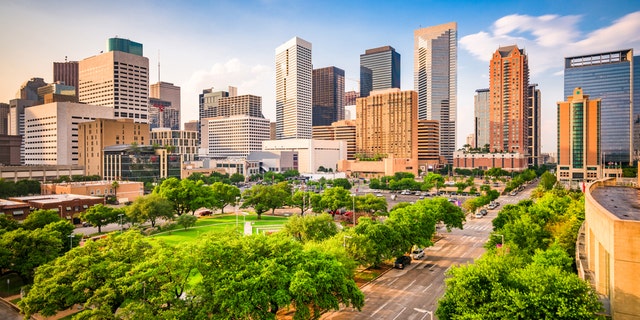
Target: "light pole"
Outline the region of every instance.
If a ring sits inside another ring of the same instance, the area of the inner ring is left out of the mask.
[[[235,205],[236,222],[236,232],[238,229],[238,206],[239,198],[237,195],[235,199],[236,200]]]
[[[493,235],[500,236],[501,236],[501,248],[503,247],[504,243],[504,235],[500,234],[495,234]]]
[[[352,236],[350,236],[344,235],[343,238],[343,247],[346,248],[346,238],[352,238]]]
[[[70,240],[70,251],[72,248],[72,244],[73,244],[72,240],[74,236],[75,235],[72,234],[68,235],[68,236]]]
[[[123,215],[121,212],[119,215],[118,213],[121,229],[121,233],[123,233],[123,223],[122,219]]]

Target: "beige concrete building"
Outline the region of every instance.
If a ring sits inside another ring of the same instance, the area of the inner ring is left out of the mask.
[[[181,110],[181,88],[171,83],[161,81],[150,85],[150,91],[149,96],[154,98],[163,100],[171,102],[171,107],[179,111]]]
[[[46,166],[0,166],[0,178],[16,182],[20,180],[26,180],[24,179],[35,180],[45,182],[54,180],[64,176],[85,175],[85,171],[83,166],[75,165],[48,165]]]
[[[113,38],[108,40],[107,52],[87,58],[79,62],[79,102],[103,106],[111,108],[113,118],[129,118],[140,123],[148,123],[149,73],[149,60],[142,55],[142,45],[126,39]]]
[[[185,130],[172,130],[168,128],[155,128],[151,130],[150,137],[150,145],[158,145],[167,148],[170,152],[170,153],[183,155],[183,160],[190,161],[194,159],[198,152],[198,132]]]
[[[210,118],[203,119],[201,135],[201,149],[205,150],[206,154],[213,157],[246,157],[250,152],[262,150],[262,141],[269,140],[270,132],[269,128],[270,124],[270,120],[260,117],[254,117],[246,115],[232,115],[234,116]]]
[[[66,102],[57,102],[55,103],[33,106],[25,109],[25,133],[24,137],[25,159],[25,165],[72,165],[79,164],[79,124],[101,118],[113,118],[113,112],[111,108],[100,106]]]
[[[386,176],[391,176],[398,172],[410,172],[417,176],[418,172],[418,164],[416,158],[395,158],[392,154],[377,161],[359,160],[348,161],[346,160],[338,162],[338,172],[345,172],[347,176],[365,178],[372,178]]]
[[[85,167],[86,175],[103,175],[104,162],[103,149],[108,146],[123,144],[127,144],[150,145],[150,139],[149,124],[143,123],[136,123],[131,119],[96,119],[95,121],[87,122],[79,125],[78,135],[79,147],[78,153],[79,163]]]
[[[313,126],[312,137],[317,140],[341,140],[346,142],[347,148],[347,160],[355,160],[356,146],[356,122],[352,120],[344,120],[340,121],[334,122],[329,126]]]
[[[200,130],[199,126],[199,121],[197,120],[191,120],[184,123],[184,130],[189,131],[197,131],[199,134]]]
[[[283,140],[273,140],[263,141],[262,151],[292,151],[297,152],[297,162],[298,171],[302,174],[316,173],[319,167],[330,168],[334,171],[337,169],[338,162],[346,159],[346,142],[338,140],[334,141],[306,139],[287,139]]]
[[[618,185],[616,178],[608,178],[591,183],[586,189],[585,198],[585,220],[578,239],[576,256],[579,275],[590,282],[600,296],[607,310],[614,320],[627,319],[640,319],[640,251],[640,213],[639,206],[640,192],[638,188]]]
[[[447,162],[447,160],[440,153],[440,137],[439,130],[440,128],[439,121],[435,120],[418,120],[418,138],[417,156],[420,169],[424,172],[432,170],[438,166]]]
[[[298,37],[294,37],[276,48],[275,53],[276,93],[276,139],[310,139],[312,134],[312,44]]]
[[[121,202],[133,201],[144,194],[144,185],[142,182],[126,181],[118,181],[118,185],[117,189],[113,188],[113,181],[108,181],[105,180],[101,181],[73,182],[41,184],[41,195],[62,194],[74,194],[88,196],[95,196],[116,195]]]

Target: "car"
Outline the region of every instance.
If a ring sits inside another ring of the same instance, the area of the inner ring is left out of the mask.
[[[384,195],[380,193],[375,194],[376,197],[384,197]]]
[[[490,204],[486,207],[490,210],[492,210],[496,208],[497,206],[493,204]]]
[[[90,223],[85,221],[85,222],[82,223],[82,226],[85,227],[90,227],[94,226]]]
[[[415,191],[414,195],[420,196],[419,195],[422,193],[419,191]]]
[[[482,213],[478,211],[478,212],[475,213],[475,218],[478,219],[483,217]]]
[[[517,194],[517,192],[515,191],[513,191],[508,194],[511,196],[516,196]]]
[[[397,258],[394,263],[394,268],[403,269],[407,266],[410,265],[412,260],[410,256],[406,256],[404,255]]]
[[[418,260],[416,259],[420,259],[424,257],[424,250],[421,248],[417,247],[412,251],[411,256],[412,258]]]
[[[487,215],[487,213],[488,213],[486,209],[481,209],[480,212],[482,215],[483,216]]]

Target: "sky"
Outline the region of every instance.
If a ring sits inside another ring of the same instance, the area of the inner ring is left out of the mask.
[[[262,95],[264,116],[275,122],[275,48],[295,36],[312,42],[312,60],[314,68],[335,66],[345,70],[346,90],[359,90],[359,57],[366,49],[389,45],[401,54],[401,89],[413,91],[413,30],[454,21],[458,23],[457,108],[457,147],[464,145],[466,136],[473,132],[473,98],[475,90],[488,87],[489,60],[498,47],[515,44],[524,49],[529,57],[530,83],[538,83],[542,96],[542,152],[556,152],[556,103],[563,100],[563,79],[564,57],[630,48],[640,55],[640,1],[631,0],[589,1],[426,1],[347,1],[240,0],[220,1],[92,1],[68,1],[1,0],[0,9],[0,37],[3,47],[0,51],[0,103],[14,99],[21,84],[34,76],[52,82],[53,62],[78,61],[98,54],[106,48],[106,39],[113,37],[126,38],[143,44],[144,54],[150,60],[150,84],[160,80],[181,86],[182,122],[198,119],[198,95],[203,89],[226,90],[230,86],[238,87],[238,94]]]

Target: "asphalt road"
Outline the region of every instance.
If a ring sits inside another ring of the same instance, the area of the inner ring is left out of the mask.
[[[0,302],[0,319],[7,320],[22,320],[25,316],[20,314],[3,302]]]
[[[488,214],[482,218],[477,219],[468,214],[463,230],[455,229],[450,233],[443,229],[439,231],[443,238],[425,250],[426,256],[420,260],[414,260],[410,266],[403,270],[393,269],[383,275],[362,288],[365,298],[365,305],[360,312],[351,308],[346,308],[342,310],[323,315],[323,319],[385,319],[394,320],[398,319],[415,320],[436,319],[435,315],[431,314],[437,307],[437,301],[445,293],[445,273],[451,266],[470,263],[485,252],[483,246],[492,230],[491,222],[503,205],[510,203],[516,203],[529,197],[530,191],[535,186],[531,185],[515,196],[502,196],[496,200],[502,204],[494,210],[488,210]]]

